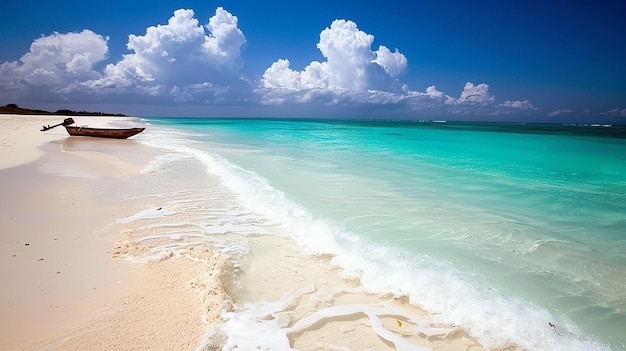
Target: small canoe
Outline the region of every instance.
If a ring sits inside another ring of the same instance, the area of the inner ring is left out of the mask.
[[[146,128],[134,128],[120,129],[100,128],[78,127],[65,125],[64,126],[69,134],[73,136],[84,136],[95,137],[108,138],[125,139],[135,135],[142,132]]]
[[[83,136],[107,138],[124,139],[128,138],[142,132],[146,128],[129,128],[123,129],[101,128],[91,128],[84,126],[78,127],[69,125],[76,123],[72,118],[66,118],[63,122],[52,126],[43,126],[41,131],[47,131],[61,125],[65,127],[68,133],[72,136]]]

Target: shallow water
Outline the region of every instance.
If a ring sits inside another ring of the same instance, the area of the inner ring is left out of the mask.
[[[214,241],[225,250],[246,254],[249,243],[236,234],[257,233],[293,238],[302,252],[333,256],[332,263],[341,267],[344,277],[357,278],[369,291],[406,296],[413,304],[442,317],[445,322],[463,327],[488,347],[513,343],[529,349],[575,350],[606,349],[626,350],[626,210],[626,127],[318,120],[278,120],[154,118],[146,121],[152,125],[137,140],[168,151],[149,167],[171,170],[173,179],[183,179],[184,188],[173,194],[177,203],[198,201],[181,227],[201,220],[202,234],[229,233]]]

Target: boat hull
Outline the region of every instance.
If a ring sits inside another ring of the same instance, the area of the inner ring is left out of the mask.
[[[73,136],[80,136],[97,137],[104,138],[125,139],[135,135],[143,131],[145,128],[112,129],[102,128],[75,127],[69,126],[65,126],[68,133]]]

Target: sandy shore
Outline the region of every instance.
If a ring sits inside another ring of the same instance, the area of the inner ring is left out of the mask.
[[[64,118],[56,116],[25,116],[1,115],[0,120],[0,191],[2,198],[0,205],[0,225],[2,229],[0,240],[0,274],[4,287],[0,292],[0,349],[5,350],[111,350],[150,349],[193,350],[199,345],[209,323],[202,309],[206,304],[203,295],[211,281],[198,284],[198,278],[219,269],[219,264],[195,263],[189,260],[166,260],[145,264],[136,264],[122,258],[114,258],[121,230],[115,220],[132,215],[149,205],[145,200],[128,200],[120,203],[118,194],[123,193],[125,181],[133,177],[151,157],[151,149],[132,141],[104,140],[106,150],[92,140],[69,138],[62,127],[43,133],[39,131],[42,125],[55,124]],[[79,123],[95,126],[126,122],[122,119],[98,118],[74,118]]]
[[[62,127],[41,134],[40,126],[59,123],[64,117],[18,116],[0,116],[0,193],[4,195],[0,207],[0,278],[9,287],[0,290],[0,350],[196,350],[227,349],[372,350],[483,350],[478,341],[456,326],[433,324],[429,314],[410,305],[406,299],[372,294],[363,291],[358,281],[343,278],[329,258],[301,254],[292,240],[272,235],[241,236],[236,233],[222,233],[214,241],[246,238],[250,252],[233,266],[231,258],[208,246],[213,239],[197,228],[225,225],[221,214],[239,206],[228,192],[221,193],[217,178],[206,175],[199,164],[182,159],[179,167],[170,164],[164,169],[143,172],[148,162],[159,156],[157,151],[132,139],[122,141],[67,136]],[[96,118],[75,118],[77,123],[90,125],[135,123],[139,120]],[[125,220],[143,213],[148,215],[143,220]],[[203,174],[202,178],[186,177],[187,174]],[[199,215],[204,220],[202,224],[195,223]]]

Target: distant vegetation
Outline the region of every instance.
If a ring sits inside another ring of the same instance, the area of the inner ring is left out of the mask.
[[[51,112],[43,110],[33,110],[19,107],[17,104],[8,104],[5,106],[0,107],[0,114],[10,114],[33,115],[53,115],[76,116],[113,116],[126,117],[126,115],[118,113],[117,114],[109,113],[98,112],[82,111],[77,111],[62,109],[55,112]]]

